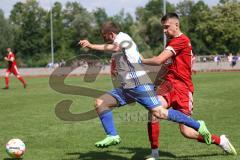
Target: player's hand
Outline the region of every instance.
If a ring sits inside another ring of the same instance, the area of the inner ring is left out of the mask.
[[[79,43],[83,48],[92,48],[92,44],[87,40],[80,40]]]
[[[3,58],[7,61],[8,61],[10,60],[6,57]]]

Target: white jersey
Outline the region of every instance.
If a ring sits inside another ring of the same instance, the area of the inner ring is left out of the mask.
[[[140,55],[137,47],[135,43],[129,35],[125,33],[121,32],[115,37],[114,43],[116,43],[120,45],[122,49],[122,52],[116,53],[113,54],[113,58],[115,59],[116,64],[116,68],[120,82],[121,86],[124,88],[133,88],[140,85],[152,83],[146,72],[143,68],[141,61]]]

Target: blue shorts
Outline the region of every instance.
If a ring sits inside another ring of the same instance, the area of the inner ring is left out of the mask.
[[[123,106],[130,103],[137,102],[139,103],[148,109],[151,109],[158,106],[161,106],[162,104],[158,98],[155,91],[154,90],[154,85],[152,84],[144,84],[146,85],[141,85],[134,88],[129,89],[125,89],[121,87],[117,88],[114,89],[108,92],[111,95],[116,98],[119,103],[119,106]]]

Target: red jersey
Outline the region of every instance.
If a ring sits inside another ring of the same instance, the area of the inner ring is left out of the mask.
[[[116,76],[116,62],[114,58],[112,56],[111,61],[111,74],[112,76]]]
[[[169,70],[166,76],[165,75],[165,80],[170,81],[174,88],[176,88],[180,90],[187,89],[191,92],[193,93],[194,91],[194,87],[192,81],[191,73],[192,69],[192,48],[190,40],[186,35],[182,34],[180,36],[172,38],[172,39],[168,41],[166,48],[166,49],[171,50],[174,54],[174,56],[173,56],[164,63],[165,65],[168,69]]]
[[[13,63],[12,61],[8,61],[9,65],[8,63],[8,68],[9,68],[13,67],[17,65],[14,53],[13,52],[9,52],[8,56],[6,57],[9,59],[14,58],[14,59]]]

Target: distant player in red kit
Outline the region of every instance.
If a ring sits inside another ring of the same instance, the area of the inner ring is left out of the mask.
[[[8,60],[8,69],[6,70],[5,81],[5,88],[3,89],[9,89],[9,75],[12,73],[20,80],[23,85],[24,88],[26,88],[26,83],[23,78],[24,77],[21,77],[18,70],[16,61],[14,53],[11,50],[11,48],[7,48],[8,55],[5,57],[4,58],[7,62]]]

